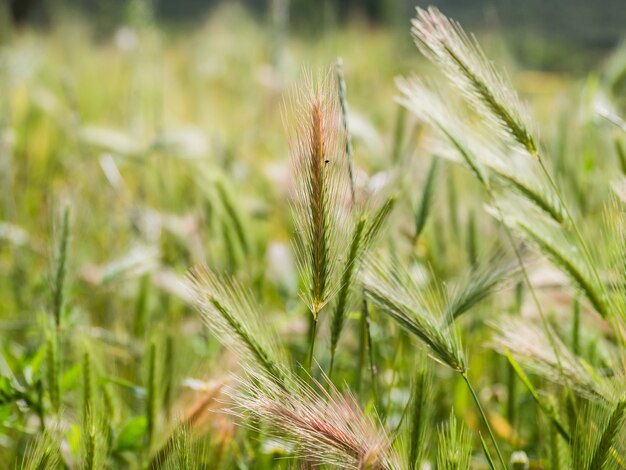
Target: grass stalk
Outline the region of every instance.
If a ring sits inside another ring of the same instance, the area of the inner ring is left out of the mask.
[[[344,265],[340,288],[334,310],[331,326],[331,355],[329,371],[329,377],[332,377],[332,373],[334,364],[336,349],[345,321],[345,317],[349,302],[350,293],[353,286],[354,277],[363,240],[363,236],[365,229],[366,217],[360,217],[353,231],[352,239],[346,260]]]
[[[461,375],[467,386],[470,392],[478,410],[482,420],[486,427],[493,445],[494,445],[498,459],[503,469],[506,470],[508,467],[504,459],[488,419],[485,413],[479,398],[475,390],[470,381],[466,372],[462,372]]]
[[[65,286],[67,271],[67,265],[70,225],[70,211],[69,206],[66,206],[63,213],[63,218],[56,263],[56,270],[53,289],[53,314],[55,326],[58,330],[61,326],[65,297]]]
[[[157,354],[156,341],[152,340],[149,345],[148,362],[146,389],[145,412],[147,426],[146,429],[146,452],[149,454],[152,444],[154,436],[156,420],[157,388],[156,355]]]
[[[353,164],[353,155],[352,138],[349,126],[349,111],[347,99],[347,90],[343,66],[343,61],[341,57],[336,58],[336,68],[338,95],[341,110],[342,124],[345,136],[345,150],[347,159],[347,163],[350,187],[350,191],[352,204],[355,204],[355,180]]]

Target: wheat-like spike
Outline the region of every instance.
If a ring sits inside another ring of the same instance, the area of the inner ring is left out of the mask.
[[[429,403],[432,396],[432,379],[430,369],[424,368],[419,370],[414,378],[411,388],[411,397],[408,405],[410,414],[409,431],[408,464],[408,469],[413,470],[420,467],[420,462],[426,450],[426,440],[428,433],[426,426],[429,413]]]
[[[519,265],[503,264],[498,265],[497,259],[501,258],[501,254],[492,256],[489,261],[482,266],[476,266],[469,275],[469,273],[462,278],[453,289],[445,306],[444,321],[447,324],[454,322],[461,315],[471,309],[477,304],[505,286],[519,271]]]
[[[413,237],[414,241],[418,240],[425,226],[432,207],[435,188],[435,184],[439,160],[440,159],[434,158],[431,163],[425,180],[423,184],[422,190],[415,214],[415,231]]]
[[[440,91],[433,86],[429,86],[418,78],[406,79],[400,78],[396,82],[400,95],[397,99],[399,103],[408,109],[420,120],[427,123],[439,132],[448,141],[454,152],[458,153],[463,162],[483,185],[489,188],[488,174],[482,163],[470,148],[465,136],[470,134],[469,130],[459,122],[454,113],[452,113],[442,96]]]
[[[622,469],[624,465],[623,456],[624,448],[626,408],[626,400],[622,398],[609,408],[593,403],[587,403],[579,413],[575,425],[574,440],[572,448],[572,463],[571,467],[575,470],[593,470],[597,469],[610,470]]]
[[[55,437],[48,432],[44,432],[38,436],[34,442],[28,445],[22,459],[20,466],[20,470],[44,470],[58,467],[61,462],[61,457],[60,446],[55,441]]]
[[[233,229],[238,239],[243,252],[246,256],[249,254],[251,249],[250,244],[245,226],[239,211],[228,192],[222,179],[217,179],[215,183],[216,189],[225,212],[232,224]]]
[[[66,206],[63,213],[63,218],[56,263],[56,269],[53,288],[53,316],[56,328],[60,328],[61,324],[65,300],[65,285],[67,272],[69,239],[70,235],[70,211],[69,206]]]
[[[380,263],[370,262],[362,274],[362,281],[368,298],[377,305],[382,312],[387,314],[409,332],[417,337],[428,346],[434,359],[460,373],[464,373],[467,367],[464,356],[454,329],[441,326],[441,315],[435,316],[430,310],[436,308],[427,297],[436,297],[435,293],[422,286],[418,286],[408,273],[391,274],[391,269]],[[394,271],[402,271],[402,268],[394,267]]]
[[[285,388],[288,382],[286,373],[283,365],[284,361],[276,339],[276,333],[271,328],[267,321],[263,321],[255,302],[249,292],[232,279],[217,276],[207,268],[196,268],[190,276],[197,306],[201,312],[206,324],[219,341],[233,349],[238,356],[249,364],[256,364]]]
[[[374,242],[382,230],[390,216],[391,212],[392,212],[397,200],[397,196],[390,196],[371,217],[371,221],[366,228],[364,236],[364,245],[369,248]]]
[[[60,376],[58,350],[58,337],[55,330],[53,330],[48,337],[46,341],[46,365],[48,393],[49,399],[53,409],[57,413],[59,412],[61,400]]]
[[[149,453],[153,441],[156,424],[156,419],[157,411],[156,407],[158,399],[157,396],[157,351],[156,342],[152,340],[149,346],[147,357],[146,386],[145,384],[146,394],[145,404],[146,430],[146,448]]]
[[[569,386],[578,394],[583,397],[612,403],[615,399],[614,385],[608,380],[593,372],[590,366],[574,355],[566,345],[552,332],[552,342],[544,330],[519,317],[505,317],[496,324],[496,333],[494,337],[494,347],[503,354],[510,354],[518,362],[533,372],[554,383],[565,386]],[[555,352],[556,347],[558,351],[558,361]]]
[[[417,8],[417,18],[412,21],[412,32],[417,46],[426,57],[441,68],[450,80],[482,113],[487,120],[495,124],[503,136],[511,138],[535,157],[539,158],[538,145],[533,135],[525,109],[506,77],[498,72],[482,51],[475,38],[467,35],[459,24],[443,15],[433,6],[426,10]]]
[[[432,85],[428,85],[416,78],[397,80],[397,86],[401,94],[398,100],[420,119],[435,128],[448,142],[451,151],[455,152],[483,185],[489,189],[489,176],[493,175],[500,188],[512,190],[530,202],[560,224],[564,224],[567,219],[567,214],[559,199],[551,188],[547,187],[527,164],[515,164],[514,154],[506,148],[495,148],[495,143],[484,138],[476,137],[477,132],[460,121],[442,97],[442,92]]]
[[[298,379],[289,394],[262,375],[250,371],[249,376],[242,380],[238,392],[232,392],[234,407],[231,411],[237,415],[250,414],[270,425],[269,430],[295,444],[297,456],[314,465],[328,465],[335,468],[380,470],[400,468],[399,460],[392,448],[390,439],[374,419],[365,414],[360,408],[355,397],[350,394],[343,395],[329,382],[326,389],[319,383],[315,381],[310,385]]]
[[[611,457],[610,451],[614,442],[619,442],[620,436],[623,436],[624,422],[626,415],[626,399],[621,399],[615,406],[601,435],[597,446],[593,454],[588,470],[605,468],[606,463]]]
[[[567,219],[566,213],[558,198],[549,189],[542,187],[537,183],[538,179],[534,178],[532,183],[523,176],[523,172],[512,172],[504,167],[495,168],[491,167],[496,173],[502,184],[507,185],[525,199],[530,202],[559,224],[565,224]]]
[[[362,252],[366,222],[366,217],[362,216],[358,221],[353,231],[352,239],[343,270],[341,281],[341,285],[337,297],[337,301],[334,307],[331,328],[331,357],[330,372],[333,368],[336,349],[344,324],[345,320],[346,311],[349,305],[349,300],[352,289],[359,258]]]
[[[462,424],[458,424],[454,414],[451,414],[448,423],[444,426],[440,428],[438,433],[439,439],[437,454],[437,469],[446,470],[468,470],[470,467],[470,462],[472,451],[472,447],[471,438],[467,430]]]
[[[603,318],[608,319],[610,312],[609,305],[601,287],[587,268],[585,260],[580,258],[581,250],[561,232],[555,232],[540,222],[528,218],[524,220],[516,217],[514,223],[516,228],[520,230],[522,234],[536,245],[542,253],[552,261],[556,267],[563,271],[584,294],[595,309]]]
[[[290,139],[292,170],[295,190],[292,204],[297,234],[298,265],[304,281],[305,290],[303,296],[315,319],[339,287],[338,262],[346,244],[343,212],[349,198],[346,181],[347,173],[337,97],[337,93],[333,92],[333,83],[326,78],[313,85],[310,78],[303,89],[293,100],[295,123],[288,125],[292,135]]]
[[[345,136],[345,148],[350,186],[351,202],[355,204],[355,179],[353,165],[353,155],[352,138],[349,127],[349,112],[347,98],[347,90],[343,68],[343,61],[341,57],[338,57],[336,61],[336,68],[338,95],[340,105],[343,129]]]

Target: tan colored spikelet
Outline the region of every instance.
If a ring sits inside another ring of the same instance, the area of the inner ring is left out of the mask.
[[[302,295],[315,318],[337,290],[339,282],[339,259],[345,245],[345,223],[342,214],[347,208],[349,198],[345,152],[343,144],[339,107],[333,83],[329,75],[314,82],[309,76],[302,87],[292,95],[290,110],[284,114],[290,138],[290,145],[293,185],[292,205],[297,233],[297,244],[298,264],[305,286]]]
[[[539,158],[538,145],[532,131],[525,107],[511,86],[507,77],[498,71],[486,57],[474,37],[467,35],[459,24],[443,15],[438,9],[431,7],[426,10],[417,8],[417,17],[412,22],[412,32],[417,46],[428,59],[440,66],[449,79],[482,114],[486,119],[493,123],[502,135],[517,143],[534,157]]]
[[[355,397],[350,394],[342,394],[329,382],[327,391],[320,383],[313,381],[312,386],[299,380],[288,393],[266,380],[263,376],[250,372],[249,376],[242,381],[239,391],[232,394],[237,407],[232,410],[234,414],[250,413],[269,424],[269,429],[296,445],[298,457],[315,465],[329,465],[335,468],[384,470],[400,468],[397,456],[392,448],[391,439],[372,417],[365,414],[360,408]]]

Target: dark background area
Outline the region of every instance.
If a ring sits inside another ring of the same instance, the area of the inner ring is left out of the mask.
[[[417,6],[435,5],[448,15],[457,19],[470,31],[501,33],[506,38],[516,57],[525,66],[542,69],[575,71],[589,65],[615,47],[626,34],[626,0],[432,0],[428,1],[402,0],[238,0],[261,21],[271,21],[272,9],[279,5],[288,9],[288,26],[291,32],[297,34],[316,35],[354,20],[375,26],[384,25],[405,29]],[[57,9],[71,9],[85,16],[95,24],[100,34],[105,35],[126,20],[133,3],[147,2],[156,19],[165,26],[186,27],[202,21],[211,11],[230,0],[1,0],[9,2],[15,21],[24,24],[49,25]],[[585,60],[579,59],[583,51]]]

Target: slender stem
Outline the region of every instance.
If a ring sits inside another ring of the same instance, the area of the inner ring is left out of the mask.
[[[367,352],[367,331],[366,318],[362,311],[361,315],[359,327],[359,350],[356,381],[355,382],[355,389],[356,395],[362,398],[361,394],[363,378],[363,369],[365,365]],[[365,298],[363,293],[363,303],[365,302]]]
[[[309,335],[309,350],[307,358],[306,369],[310,375],[312,368],[312,364],[314,353],[316,335],[317,327],[317,319],[311,316],[311,321]]]
[[[574,298],[573,313],[572,338],[572,351],[577,355],[579,354],[580,344],[580,326],[581,308],[580,303],[578,297]]]
[[[505,462],[494,435],[490,425],[483,408],[477,395],[468,377],[466,372],[464,372],[461,374],[477,406],[479,412],[483,421],[486,426],[492,442],[494,446],[500,462],[504,470],[508,468]]]
[[[369,366],[371,377],[371,384],[374,402],[378,408],[379,405],[379,398],[377,378],[377,374],[378,372],[375,364],[373,347],[370,324],[370,319],[368,305],[365,296],[363,296],[362,313],[365,319],[366,341],[367,352],[368,354]]]
[[[343,67],[343,62],[341,57],[338,57],[336,61],[336,69],[338,85],[338,91],[342,120],[342,124],[345,135],[345,150],[347,158],[351,198],[352,205],[355,201],[355,181],[353,165],[353,153],[351,133],[350,132],[348,118],[349,113],[348,109],[346,85]]]
[[[508,240],[513,249],[525,282],[529,289],[531,296],[539,314],[543,327],[546,332],[551,348],[553,349],[559,370],[565,381],[567,390],[570,390],[569,381],[569,377],[564,372],[556,342],[549,325],[547,318],[532,284],[521,253],[516,243],[510,228],[504,222],[502,225]],[[495,207],[501,220],[504,220],[504,215],[501,207],[491,188],[486,186],[487,193]]]

